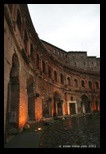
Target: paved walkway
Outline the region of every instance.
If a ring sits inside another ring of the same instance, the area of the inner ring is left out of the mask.
[[[39,142],[41,134],[41,131],[37,132],[24,132],[17,135],[12,139],[4,145],[4,148],[39,148]]]
[[[45,125],[41,122],[29,122],[30,128],[25,130],[25,131],[22,132],[14,136],[13,137],[11,136],[9,137],[12,137],[7,143],[4,144],[4,148],[39,148],[40,137],[44,132],[47,128],[47,126],[43,126]],[[42,130],[39,130],[38,132],[38,128],[42,128]]]
[[[94,116],[90,116],[76,117],[70,118],[66,120],[63,120],[57,121],[52,125],[49,128],[41,137],[40,140],[40,148],[100,148],[100,120],[99,116],[98,116],[92,115]]]
[[[84,116],[82,117],[75,117],[64,120],[55,120],[49,125],[43,125],[43,123],[39,125],[39,126],[44,129],[40,131],[34,131],[35,127],[31,130],[29,131],[25,131],[17,135],[7,143],[4,146],[4,148],[70,148],[70,147],[74,148],[80,146],[78,147],[83,147],[83,146],[91,148],[99,148],[100,146],[100,120],[99,116]]]

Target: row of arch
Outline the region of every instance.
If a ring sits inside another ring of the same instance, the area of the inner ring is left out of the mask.
[[[9,4],[10,11],[13,15],[13,10],[15,11],[18,10],[16,11],[18,12],[14,14],[18,14],[17,15],[16,19],[18,28],[21,34],[22,37],[23,35],[23,39],[25,47],[25,51],[29,56],[30,54],[31,59],[34,60],[34,54],[33,56],[34,49],[33,44],[32,44],[30,39],[29,41],[28,35],[25,29],[23,33],[22,30],[22,28],[24,24],[24,22],[21,17],[21,13],[18,7],[18,9],[14,10],[16,9],[13,9],[15,6],[15,4]],[[63,74],[61,73],[60,72],[60,76],[59,78],[61,79],[58,79],[58,75],[56,70],[55,69],[53,77],[54,76],[53,78],[52,76],[52,70],[50,66],[48,66],[48,72],[46,69],[46,64],[44,60],[42,58],[42,65],[41,62],[40,57],[38,53],[37,54],[36,59],[36,63],[35,65],[37,66],[34,66],[38,68],[36,69],[41,69],[43,73],[48,75],[48,77],[55,80],[56,81],[60,81],[61,84],[66,84],[64,83],[64,79],[65,79]],[[72,84],[71,82],[71,78],[69,77],[67,77],[67,81],[66,85],[70,85],[76,87],[78,87],[79,84],[77,79],[74,79]],[[88,81],[88,86],[91,90],[93,88],[93,83],[90,81]],[[86,88],[85,83],[85,81],[83,80],[81,80],[81,87]],[[99,84],[97,80],[95,83],[95,86],[94,87],[97,89],[99,89]],[[28,48],[28,43],[31,46],[29,47]]]
[[[6,117],[8,118],[7,121],[7,127],[10,131],[13,128],[18,128],[19,120],[19,96],[20,92],[19,75],[19,62],[17,54],[15,54],[17,53],[13,54],[12,59],[12,67],[10,73],[10,83],[9,81],[10,96],[9,96],[11,101],[9,101],[11,102],[7,104],[10,105],[6,108],[8,109],[7,114],[10,115]],[[34,103],[33,103],[34,101],[32,95],[29,95],[33,93],[33,86],[32,77],[27,84],[28,103],[28,111],[29,119],[33,119],[33,121],[35,117],[34,113],[35,115],[34,108]],[[62,103],[61,97],[59,93],[55,92],[53,97],[55,102],[58,102],[57,106],[59,111],[58,112],[61,116],[62,112]],[[48,110],[47,111],[46,113],[46,108],[45,108],[47,104],[46,104],[43,109],[43,113],[45,116],[48,112]],[[54,104],[54,116],[56,113],[56,104]],[[46,102],[49,104],[49,108],[48,109],[49,109],[50,107],[49,100]],[[71,97],[71,101],[73,101],[73,97]],[[57,71],[54,71],[54,75],[56,72]],[[77,82],[76,78],[74,81]],[[50,116],[51,114],[51,109],[50,110]],[[60,108],[61,110],[59,110]]]
[[[16,21],[16,26],[20,34],[20,38],[21,37],[23,41],[24,47],[23,47],[25,52],[27,56],[31,56],[30,57],[33,61],[34,46],[31,39],[30,38],[30,34],[28,34],[28,30],[29,31],[27,28],[26,23],[27,25],[26,21],[27,22],[25,18],[23,16],[19,6],[15,4],[8,4],[9,6],[10,11],[12,19]]]
[[[42,65],[41,63],[42,67],[43,68],[41,68],[43,73],[48,75],[48,77],[56,81],[60,81],[61,84],[64,84],[65,83],[64,80],[65,79],[63,74],[61,72],[58,80],[58,74],[56,70],[53,71],[53,75],[52,73],[52,69],[49,65],[47,69],[46,63],[43,59],[42,61]],[[79,84],[77,79],[74,79],[72,84],[71,79],[72,78],[68,76],[66,80],[67,80],[66,83],[66,85],[77,87],[78,87]],[[37,68],[40,69],[40,62],[41,64],[40,60],[41,61],[38,54],[37,55]],[[91,90],[93,87],[93,83],[90,81],[88,81],[88,86]],[[86,85],[84,80],[81,80],[81,87],[86,88]],[[96,89],[99,89],[99,85],[98,81],[95,81],[94,85]],[[47,70],[48,68],[48,72]]]

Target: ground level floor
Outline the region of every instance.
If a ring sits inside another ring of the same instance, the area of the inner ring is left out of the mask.
[[[6,78],[5,83],[5,90],[4,97],[5,95],[4,108],[4,136],[5,140],[8,134],[17,134],[15,133],[20,132],[23,130],[24,126],[29,120],[32,121],[39,121],[43,118],[47,118],[52,117],[69,115],[87,113],[91,113],[94,111],[99,111],[100,109],[100,104],[99,100],[96,99],[97,92],[93,93],[90,92],[86,94],[86,92],[77,92],[73,89],[72,91],[67,90],[66,92],[63,85],[61,85],[57,86],[50,83],[44,80],[44,78],[38,75],[36,75],[35,79],[33,76],[33,72],[29,72],[29,70],[27,73],[23,71],[23,75],[19,73],[18,65],[19,65],[18,59],[16,55],[17,54],[14,54],[12,67],[10,71],[10,76],[8,76],[8,81]],[[5,78],[7,77],[5,74]]]
[[[67,117],[69,118],[65,120],[59,119],[61,120],[50,120],[50,125],[44,125],[44,123],[39,122],[32,125],[31,126],[29,130],[24,131],[21,133],[17,135],[7,143],[5,143],[4,148],[84,148],[100,148],[100,119],[99,115],[93,114],[89,114],[85,116],[81,116],[77,117],[78,116]],[[41,130],[39,131],[33,131],[38,129],[40,126]]]

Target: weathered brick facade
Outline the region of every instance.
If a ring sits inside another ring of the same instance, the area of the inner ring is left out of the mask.
[[[24,128],[23,127],[28,120],[34,120],[39,121],[43,117],[47,118],[49,117],[67,115],[85,113],[91,112],[95,110],[100,110],[100,102],[99,98],[100,84],[100,59],[95,57],[87,57],[87,52],[67,52],[51,44],[40,39],[37,34],[34,28],[29,14],[28,9],[26,4],[4,4],[4,137],[6,137],[6,134],[13,132],[17,129],[20,131]]]

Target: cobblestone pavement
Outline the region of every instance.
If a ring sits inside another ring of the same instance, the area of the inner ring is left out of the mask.
[[[39,148],[83,148],[81,147],[88,148],[100,148],[100,118],[99,116],[91,115],[93,116],[88,115],[87,116],[79,117],[74,117],[64,120],[55,120],[55,122],[49,126],[48,127],[48,128],[42,135],[40,139]]]

